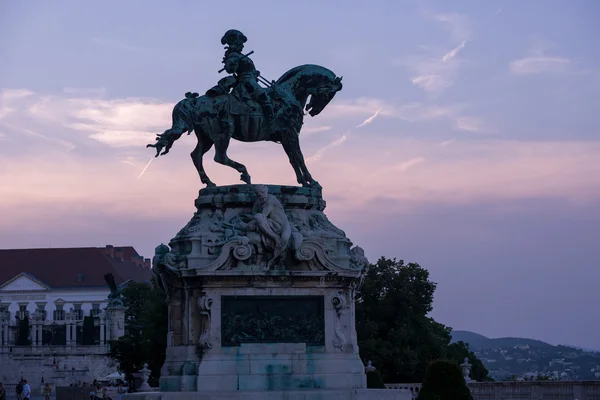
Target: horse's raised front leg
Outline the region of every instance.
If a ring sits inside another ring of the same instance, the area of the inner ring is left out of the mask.
[[[231,137],[227,135],[214,140],[215,150],[215,156],[214,158],[215,162],[228,166],[237,170],[241,175],[240,179],[247,184],[251,184],[251,178],[248,173],[247,169],[244,165],[233,160],[228,157],[227,152]]]
[[[213,145],[213,141],[206,135],[201,131],[195,129],[195,133],[198,141],[197,145],[190,155],[197,170],[200,177],[202,183],[208,187],[212,187],[216,186],[209,178],[206,173],[203,166],[203,157],[206,152],[210,150]]]

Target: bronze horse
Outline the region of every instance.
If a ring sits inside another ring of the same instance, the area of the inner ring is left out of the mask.
[[[281,143],[295,172],[298,183],[308,187],[320,187],[317,181],[313,179],[306,166],[299,142],[299,134],[303,123],[304,109],[312,116],[318,115],[342,88],[341,77],[337,77],[332,71],[317,65],[303,65],[291,69],[269,87],[268,91],[273,101],[274,119],[266,120],[259,105],[249,100],[241,101],[231,94],[208,94],[200,97],[195,93],[187,93],[185,99],[175,105],[172,115],[172,127],[161,134],[157,135],[156,143],[146,146],[156,148],[156,156],[167,154],[175,141],[184,133],[195,132],[198,142],[191,156],[201,180],[207,187],[216,186],[208,177],[203,166],[203,155],[214,145],[216,162],[233,168],[240,172],[242,181],[251,184],[251,178],[245,166],[229,158],[226,154],[231,138],[244,142],[270,141]]]

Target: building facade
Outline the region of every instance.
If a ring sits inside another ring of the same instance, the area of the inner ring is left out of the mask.
[[[152,276],[150,261],[140,256],[133,247],[116,247],[108,245],[102,248],[75,248],[19,249],[0,250],[0,380],[6,384],[14,384],[23,376],[31,382],[42,381],[58,384],[68,384],[79,381],[89,381],[116,371],[116,365],[106,356],[109,341],[122,335],[124,323],[123,316],[107,310],[109,289],[103,275],[110,273],[114,276],[117,285],[127,281],[149,282]]]

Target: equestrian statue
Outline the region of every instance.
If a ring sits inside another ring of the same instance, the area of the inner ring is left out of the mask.
[[[298,183],[307,187],[321,187],[308,171],[299,143],[299,136],[305,112],[314,117],[322,111],[342,88],[342,77],[338,77],[331,71],[321,66],[308,64],[293,68],[284,74],[276,81],[270,82],[261,76],[250,57],[253,52],[242,54],[247,37],[239,30],[228,30],[221,40],[226,50],[222,62],[225,70],[229,75],[223,78],[203,96],[190,92],[186,93],[185,98],[175,105],[172,115],[172,127],[156,137],[155,143],[146,146],[156,148],[156,157],[167,154],[175,141],[185,133],[195,132],[198,142],[191,156],[202,183],[209,187],[216,186],[207,175],[203,166],[203,155],[215,145],[215,162],[234,168],[241,174],[241,180],[250,185],[251,177],[244,165],[227,157],[227,149],[232,138],[244,142],[271,141],[282,145],[294,170]]]

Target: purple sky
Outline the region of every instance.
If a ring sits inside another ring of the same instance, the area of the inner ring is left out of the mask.
[[[155,160],[140,178],[153,152],[143,146],[170,126],[171,109],[187,90],[203,92],[217,81],[223,49],[219,39],[228,28],[243,30],[257,67],[268,79],[276,79],[293,66],[306,63],[322,64],[344,78],[344,89],[320,116],[307,119],[300,139],[312,173],[323,184],[329,218],[363,248],[372,262],[382,255],[421,263],[438,283],[433,316],[442,323],[490,336],[521,336],[600,349],[600,140],[600,54],[598,48],[600,5],[597,1],[347,1],[343,7],[333,2],[230,1],[222,8],[185,0],[167,2],[133,1],[1,2],[0,9],[0,238],[1,248],[133,245],[148,258],[157,244],[167,241],[189,220],[200,183],[189,157],[195,138],[183,137],[166,157]],[[256,183],[295,184],[294,174],[278,144],[231,144],[230,155],[247,166]],[[238,184],[238,173],[212,162],[212,150],[204,166],[217,184]]]

